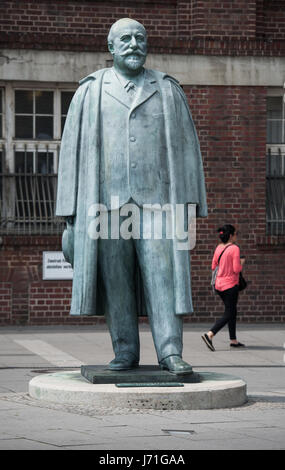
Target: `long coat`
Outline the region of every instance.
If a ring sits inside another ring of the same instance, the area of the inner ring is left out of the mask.
[[[87,212],[93,204],[99,203],[99,184],[101,144],[100,113],[102,82],[106,69],[102,69],[83,79],[71,103],[66,121],[62,140],[59,164],[56,216],[76,216],[72,228],[69,224],[63,235],[63,250],[65,257],[72,265],[74,270],[71,315],[93,315],[104,314],[105,310],[100,278],[97,274],[97,262],[98,242],[88,235],[88,227],[92,219]],[[146,70],[147,76],[152,78],[161,93],[163,105],[170,186],[170,204],[185,204],[189,203],[197,205],[197,217],[207,217],[206,194],[202,161],[198,139],[186,98],[177,81],[168,75],[152,70]],[[190,260],[188,251],[178,250],[174,239],[173,246],[173,257],[175,298],[174,313],[178,315],[185,315],[193,312],[191,289]],[[143,298],[138,295],[138,302]],[[140,307],[144,312],[144,304]],[[137,282],[140,284],[140,275]]]

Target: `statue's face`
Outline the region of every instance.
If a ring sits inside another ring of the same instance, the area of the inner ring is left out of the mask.
[[[145,63],[147,51],[147,40],[145,30],[139,23],[134,21],[134,22],[123,23],[116,28],[113,34],[112,42],[109,45],[109,49],[114,59],[114,64],[123,72],[139,73]]]

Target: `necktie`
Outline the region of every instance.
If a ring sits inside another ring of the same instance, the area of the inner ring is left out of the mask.
[[[131,97],[133,97],[136,91],[136,87],[134,83],[130,81],[129,81],[126,87],[126,90]]]

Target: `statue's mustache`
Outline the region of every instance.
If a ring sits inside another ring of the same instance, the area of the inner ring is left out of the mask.
[[[129,50],[120,54],[121,57],[125,57],[131,55],[135,55],[143,57],[146,57],[146,53],[144,53],[138,50]]]

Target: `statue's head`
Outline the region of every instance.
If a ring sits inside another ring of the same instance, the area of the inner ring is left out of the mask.
[[[143,25],[137,21],[129,18],[124,18],[117,21],[111,26],[108,37],[108,47],[110,52],[113,56],[114,64],[122,73],[126,73],[132,75],[138,74],[142,69],[146,59],[147,49],[147,36],[146,31]]]

